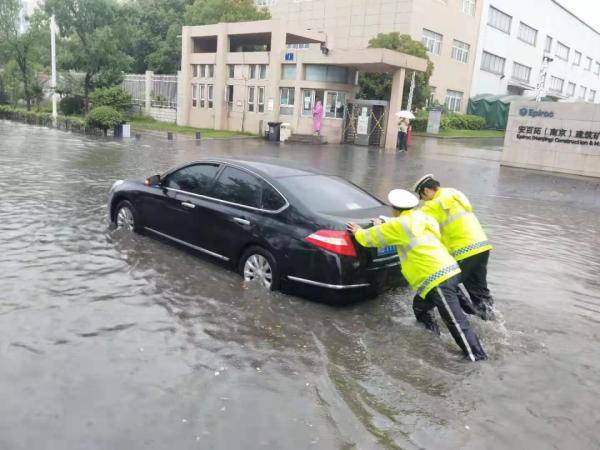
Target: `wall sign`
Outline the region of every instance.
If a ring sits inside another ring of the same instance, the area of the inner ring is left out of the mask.
[[[294,61],[294,53],[292,52],[289,52],[285,53],[285,61]]]

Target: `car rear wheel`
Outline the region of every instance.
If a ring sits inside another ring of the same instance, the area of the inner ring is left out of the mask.
[[[129,201],[125,200],[120,203],[117,207],[115,215],[115,224],[117,228],[128,231],[135,232],[139,231],[139,222],[136,210],[133,206]]]
[[[240,261],[240,272],[246,282],[256,282],[265,289],[273,291],[278,289],[279,285],[279,273],[276,261],[272,254],[268,250],[258,247],[252,247],[245,251]]]

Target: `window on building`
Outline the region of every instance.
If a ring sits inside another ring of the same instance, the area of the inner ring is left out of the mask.
[[[233,104],[234,98],[234,86],[232,85],[228,85],[226,86],[225,101],[231,105]]]
[[[325,81],[341,83],[348,83],[349,76],[349,72],[347,68],[343,67],[323,65],[307,64],[305,67],[305,80],[310,81]]]
[[[595,67],[594,74],[596,75],[600,75],[600,62],[596,61],[595,63]]]
[[[310,44],[306,43],[301,43],[299,44],[287,44],[287,48],[290,49],[296,49],[300,50],[302,49],[306,49],[310,48]]]
[[[211,85],[207,85],[207,107],[209,108],[213,108],[213,97],[214,87],[211,83]]]
[[[481,69],[493,73],[503,75],[504,73],[505,62],[505,58],[500,57],[484,51],[482,57]]]
[[[198,77],[198,65],[193,64],[191,65],[192,73],[192,77]]]
[[[432,86],[430,86],[430,94],[427,100],[427,106],[430,106],[434,105],[435,101],[436,91],[436,87]]]
[[[587,92],[587,87],[581,86],[580,85],[580,90],[579,99],[584,100],[585,100]]]
[[[469,62],[468,61],[470,46],[469,44],[462,42],[458,40],[454,40],[452,50],[451,57],[456,60],[465,63]]]
[[[200,92],[199,98],[200,102],[199,104],[200,108],[204,108],[205,106],[205,85],[199,85],[199,94]]]
[[[464,13],[473,16],[475,15],[476,5],[476,0],[460,0],[460,10]]]
[[[586,57],[586,63],[585,70],[587,71],[591,71],[592,65],[592,58],[590,57]]]
[[[297,75],[297,68],[296,64],[286,64],[282,65],[282,79],[285,80],[295,80]]]
[[[280,113],[283,115],[293,115],[295,95],[294,88],[288,88],[280,88]]]
[[[522,41],[533,46],[536,46],[537,39],[537,35],[538,31],[522,22],[520,22],[518,34],[518,38]]]
[[[579,66],[581,63],[581,59],[582,53],[578,51],[575,51],[574,54],[573,66]]]
[[[549,36],[546,36],[546,38],[544,50],[547,53],[551,53],[553,38]]]
[[[194,108],[198,107],[197,106],[198,85],[194,84],[192,86],[192,107]]]
[[[423,29],[422,40],[423,45],[427,48],[427,50],[433,54],[439,55],[441,52],[441,44],[442,46],[443,35],[432,31],[427,29]]]
[[[445,101],[445,105],[448,110],[454,112],[459,112],[461,109],[463,96],[463,92],[450,90],[447,90],[446,98]]]
[[[255,79],[257,78],[256,73],[257,65],[249,65],[249,79]]]
[[[316,99],[323,101],[325,94],[324,90],[305,89],[301,91],[303,100],[302,105],[302,115],[308,117],[312,116],[312,111],[316,102]]]
[[[264,112],[264,103],[265,91],[265,87],[262,86],[257,88],[258,90],[258,96],[257,100],[258,110],[259,114]]]
[[[518,63],[513,61],[513,67],[512,78],[529,84],[531,72],[531,67],[526,66]]]
[[[566,94],[568,97],[572,97],[575,95],[576,85],[575,83],[569,82],[567,87],[567,91]]]
[[[235,65],[231,64],[228,64],[227,66],[227,70],[228,78],[234,78],[235,76]]]
[[[556,52],[555,55],[559,58],[567,62],[569,58],[570,48],[560,42],[557,42]]]
[[[549,90],[558,93],[562,93],[564,84],[564,80],[554,76],[551,76]]]
[[[501,31],[505,33],[510,34],[511,30],[512,17],[497,9],[492,6],[490,6],[488,18],[488,25]]]
[[[267,65],[265,64],[260,64],[259,67],[258,71],[259,79],[266,79],[267,77]]]
[[[344,113],[346,104],[346,92],[330,91],[325,91],[325,102],[324,106],[325,110],[325,117],[332,118],[342,119],[344,117]]]
[[[596,95],[596,90],[594,90],[590,89],[590,91],[588,101],[592,103],[596,102],[595,101]]]
[[[255,87],[248,87],[247,108],[248,112],[254,112],[255,110]]]
[[[208,64],[210,65],[206,65],[205,72],[205,76],[208,78],[213,78],[214,76],[214,65],[212,64]]]

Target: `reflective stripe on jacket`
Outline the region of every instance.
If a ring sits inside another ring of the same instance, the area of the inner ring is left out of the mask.
[[[492,249],[487,237],[477,218],[473,212],[473,208],[467,197],[460,191],[450,188],[439,188],[433,199],[425,202],[421,211],[436,220],[440,227],[442,242],[457,262],[469,257]]]
[[[360,230],[355,235],[356,241],[361,245],[367,247],[377,247],[396,246],[401,262],[401,271],[411,287],[419,295],[424,298],[428,292],[446,280],[460,273],[460,269],[457,264],[440,241],[440,233],[438,224],[430,217],[417,210],[403,211],[400,216],[378,226]]]

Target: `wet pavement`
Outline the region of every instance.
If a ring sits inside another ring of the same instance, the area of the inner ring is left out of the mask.
[[[0,445],[0,449],[334,449],[451,449],[514,448],[600,449],[600,278],[600,183],[596,180],[560,176],[499,167],[501,141],[416,141],[409,154],[386,154],[364,148],[340,146],[315,147],[272,145],[252,140],[194,142],[190,140],[168,141],[144,137],[138,142],[94,139],[59,131],[0,121]],[[500,313],[496,323],[473,322],[491,358],[486,363],[466,364],[447,333],[439,340],[415,324],[408,290],[400,289],[350,307],[336,308],[281,294],[265,294],[253,286],[245,286],[239,275],[150,238],[108,230],[105,209],[107,191],[116,178],[142,178],[183,162],[207,156],[244,156],[249,154],[289,159],[340,174],[382,197],[393,187],[410,185],[426,171],[468,194],[495,247],[489,266],[489,280]]]

